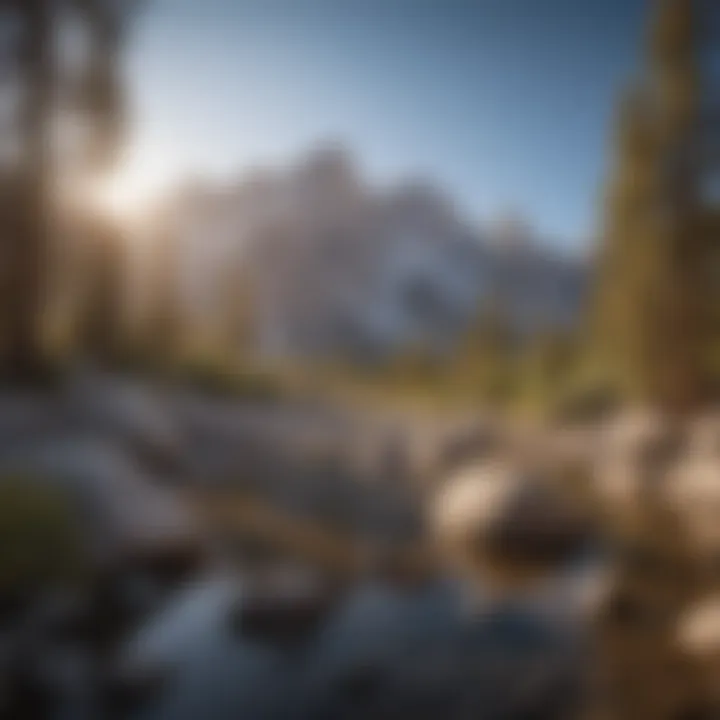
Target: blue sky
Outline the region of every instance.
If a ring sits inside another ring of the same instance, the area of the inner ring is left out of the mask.
[[[128,60],[134,125],[125,168],[120,172],[125,188],[138,193],[158,189],[185,174],[233,176],[254,165],[284,163],[325,140],[343,141],[355,152],[371,180],[384,183],[416,175],[429,176],[455,198],[464,213],[480,220],[511,210],[523,213],[556,243],[573,247],[589,239],[596,221],[598,192],[608,164],[608,142],[618,94],[636,69],[646,12],[646,0],[151,0],[132,39]]]

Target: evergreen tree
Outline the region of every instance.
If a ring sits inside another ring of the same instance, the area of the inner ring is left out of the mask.
[[[608,198],[604,243],[600,255],[594,321],[601,355],[625,389],[642,401],[676,411],[690,410],[703,400],[709,383],[702,360],[706,342],[704,319],[708,301],[705,267],[713,251],[711,236],[702,231],[701,170],[698,164],[702,106],[700,52],[699,13],[693,0],[660,0],[657,17],[651,36],[649,66],[644,78],[623,104],[617,136],[617,160]]]
[[[114,158],[121,130],[122,107],[118,69],[118,55],[129,14],[137,3],[120,0],[0,0],[0,61],[3,65],[3,80],[10,84],[0,88],[0,102],[16,104],[13,128],[3,128],[3,140],[11,146],[0,170],[8,182],[1,188],[12,187],[12,221],[4,227],[4,258],[11,269],[5,289],[6,366],[14,377],[34,377],[44,364],[43,330],[51,246],[54,241],[54,194],[58,184],[58,122],[64,114],[71,113],[86,131],[85,141],[75,162],[94,172],[106,168]],[[58,39],[64,25],[70,18],[84,31],[89,50],[86,64],[75,78],[61,78]]]
[[[634,88],[623,101],[616,135],[617,151],[616,167],[606,200],[606,225],[598,265],[599,280],[596,299],[594,327],[598,342],[596,350],[600,355],[602,364],[610,366],[626,391],[643,393],[644,367],[648,361],[646,303],[642,301],[648,275],[647,258],[653,254],[652,239],[644,222],[652,197],[654,143],[651,131],[647,98],[640,88]]]

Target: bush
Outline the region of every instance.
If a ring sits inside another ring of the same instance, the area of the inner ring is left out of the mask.
[[[83,557],[79,528],[67,498],[59,491],[42,486],[31,479],[0,479],[0,589],[0,596],[5,598],[25,595],[30,592],[76,583],[82,575]]]

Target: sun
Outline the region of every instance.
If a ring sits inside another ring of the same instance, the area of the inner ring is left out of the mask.
[[[92,202],[101,210],[113,216],[120,217],[131,214],[140,201],[133,186],[117,174],[95,182],[92,191]]]
[[[128,219],[138,215],[151,201],[154,196],[158,193],[166,178],[161,164],[157,162],[143,161],[137,159],[123,164],[107,176],[94,182],[91,190],[92,202],[103,211],[119,219]]]

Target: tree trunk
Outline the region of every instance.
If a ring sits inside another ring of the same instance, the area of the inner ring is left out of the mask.
[[[12,379],[31,379],[37,376],[45,364],[42,331],[48,261],[48,247],[51,236],[51,219],[50,194],[52,187],[52,170],[49,145],[54,85],[52,14],[51,0],[24,0],[21,6],[25,29],[21,60],[25,94],[21,117],[21,165],[18,176],[18,201],[15,209],[16,221],[7,240],[12,273],[9,281],[7,367]]]

